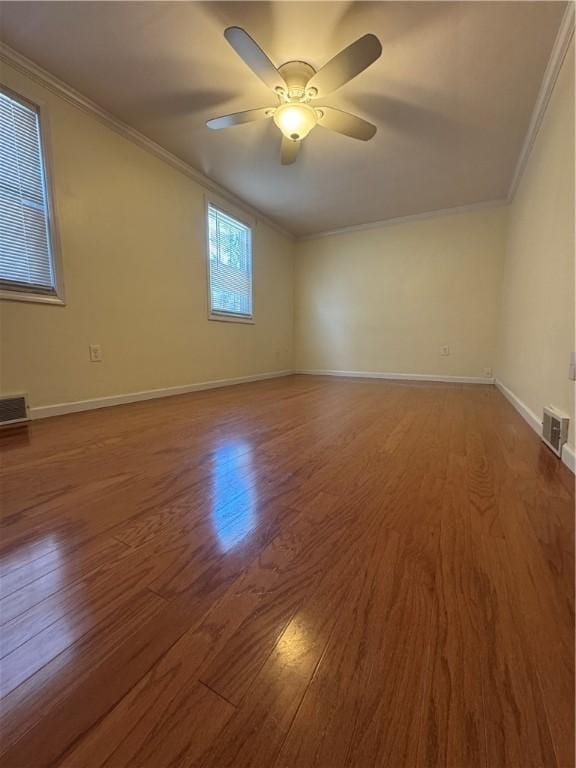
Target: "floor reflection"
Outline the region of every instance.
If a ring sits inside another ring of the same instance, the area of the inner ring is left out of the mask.
[[[275,652],[281,662],[285,664],[298,665],[310,649],[310,643],[307,631],[303,621],[301,617],[297,617],[288,625],[278,641]]]
[[[36,685],[42,685],[45,690],[54,685],[57,691],[59,674],[64,671],[77,652],[74,644],[86,630],[89,621],[90,605],[85,596],[85,586],[82,581],[66,585],[66,554],[57,536],[49,534],[34,543],[33,548],[27,547],[20,551],[20,567],[7,574],[2,583],[2,601],[0,605],[0,617],[2,625],[0,636],[0,696],[4,697],[26,680],[30,696]],[[48,669],[49,674],[38,676],[33,674],[56,658],[60,656],[60,663],[53,663]],[[45,551],[45,556],[31,561],[32,552],[36,553]],[[34,580],[34,571],[37,565],[40,572],[50,569]],[[20,574],[22,583],[19,589],[10,592],[17,585]]]
[[[222,444],[216,451],[212,476],[212,517],[220,545],[225,552],[237,546],[253,530],[257,523],[256,505],[257,501],[257,493],[254,483],[252,461],[252,448],[245,440],[234,440]]]

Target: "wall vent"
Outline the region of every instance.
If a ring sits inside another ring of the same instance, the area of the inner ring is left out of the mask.
[[[557,456],[561,457],[563,444],[566,442],[568,434],[569,417],[552,407],[544,407],[543,413],[542,438],[544,442]]]
[[[27,396],[24,394],[16,395],[0,395],[0,426],[4,426],[24,422],[30,420]]]

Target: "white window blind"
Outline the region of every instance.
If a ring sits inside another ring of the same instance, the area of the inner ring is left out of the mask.
[[[37,294],[56,294],[55,278],[51,252],[48,209],[38,109],[12,95],[0,90],[0,288],[3,290]]]
[[[208,208],[209,250],[209,278],[210,310],[212,314],[245,317],[252,318],[252,257],[251,228],[210,204]]]

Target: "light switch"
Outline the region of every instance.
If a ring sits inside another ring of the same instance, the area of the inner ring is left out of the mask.
[[[89,347],[89,354],[91,362],[102,362],[102,350],[101,345],[97,344],[90,344]]]

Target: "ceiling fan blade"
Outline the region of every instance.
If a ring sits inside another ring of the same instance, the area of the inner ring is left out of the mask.
[[[287,86],[284,80],[269,58],[259,46],[243,28],[233,26],[226,29],[224,33],[225,38],[236,52],[260,79],[274,91],[277,87],[287,91]]]
[[[368,67],[381,56],[382,47],[377,37],[372,34],[366,34],[339,53],[320,69],[308,82],[307,88],[316,88],[319,98],[335,90],[352,79]]]
[[[281,151],[281,165],[289,165],[295,162],[299,151],[301,142],[299,141],[294,141],[282,136]]]
[[[366,141],[372,138],[375,134],[377,130],[376,126],[352,114],[329,107],[318,108],[323,114],[317,123],[326,128],[353,138]]]
[[[206,124],[210,129],[220,129],[249,122],[271,118],[274,112],[274,107],[254,109],[231,114],[208,120]]]

